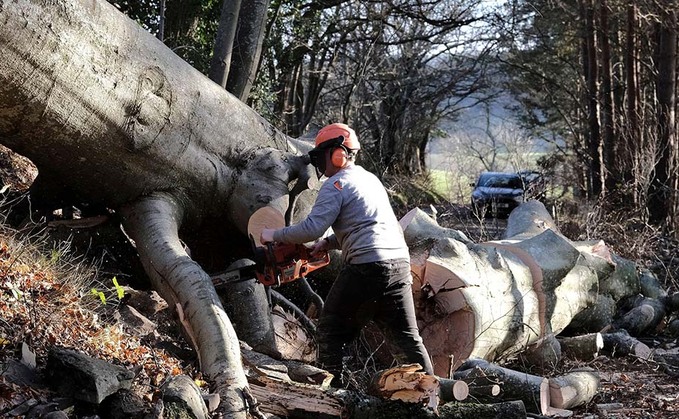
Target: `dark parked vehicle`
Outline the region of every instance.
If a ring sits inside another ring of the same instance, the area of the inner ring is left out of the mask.
[[[491,172],[484,172],[479,177],[474,186],[471,197],[472,210],[479,216],[490,216],[495,217],[506,216],[515,208],[524,201],[525,183],[521,175],[517,173]]]

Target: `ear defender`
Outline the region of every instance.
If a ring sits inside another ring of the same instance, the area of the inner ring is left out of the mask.
[[[348,155],[346,149],[341,146],[333,150],[331,157],[331,162],[335,167],[340,168],[344,167],[348,161]]]

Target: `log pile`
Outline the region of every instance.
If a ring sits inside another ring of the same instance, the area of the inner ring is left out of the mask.
[[[476,244],[457,231],[441,227],[422,211],[413,210],[400,221],[410,248],[416,307],[422,337],[434,361],[436,377],[426,376],[417,365],[401,365],[381,371],[374,376],[367,395],[329,388],[330,375],[307,364],[313,360],[312,336],[293,317],[278,308],[274,310],[273,325],[279,361],[245,352],[250,387],[262,410],[268,413],[286,416],[304,411],[322,417],[347,414],[358,417],[386,410],[393,417],[429,417],[436,412],[443,417],[524,417],[528,414],[568,417],[572,409],[591,402],[599,389],[599,375],[592,370],[574,370],[559,376],[537,374],[554,370],[564,356],[574,360],[591,360],[600,355],[650,358],[654,355],[648,347],[631,335],[657,329],[666,315],[676,309],[677,295],[668,296],[651,280],[638,273],[634,264],[611,253],[602,241],[573,242],[559,233],[543,206],[529,201],[511,214],[505,239]],[[521,372],[501,366],[501,362],[518,357],[533,373]]]

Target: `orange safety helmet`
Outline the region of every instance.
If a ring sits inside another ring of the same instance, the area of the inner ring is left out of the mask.
[[[347,125],[342,123],[333,123],[322,128],[317,134],[315,141],[315,145],[317,148],[323,143],[330,140],[335,140],[339,137],[343,137],[342,145],[348,149],[353,150],[360,150],[360,144],[354,130]]]
[[[309,152],[312,164],[323,172],[325,171],[324,162],[322,156],[325,150],[333,148],[331,158],[331,162],[335,167],[340,168],[344,167],[348,162],[350,154],[353,155],[356,151],[360,149],[360,144],[354,130],[345,124],[339,123],[333,123],[322,128],[317,134],[315,141],[315,148]]]

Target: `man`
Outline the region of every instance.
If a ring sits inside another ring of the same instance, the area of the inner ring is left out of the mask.
[[[386,191],[377,177],[354,163],[360,145],[354,130],[344,124],[335,123],[324,127],[317,133],[314,149],[309,152],[312,164],[328,178],[321,187],[315,203],[307,218],[295,225],[276,230],[264,228],[259,239],[263,242],[305,243],[318,239],[331,227],[334,233],[315,244],[312,253],[337,248],[342,250],[343,266],[326,299],[317,329],[318,349],[318,361],[322,367],[335,375],[333,386],[340,385],[344,348],[357,337],[364,326],[372,320],[380,327],[386,338],[391,352],[399,363],[419,363],[427,373],[433,374],[433,368],[417,327],[411,288],[412,280],[410,273],[409,253],[401,229],[390,205]]]

